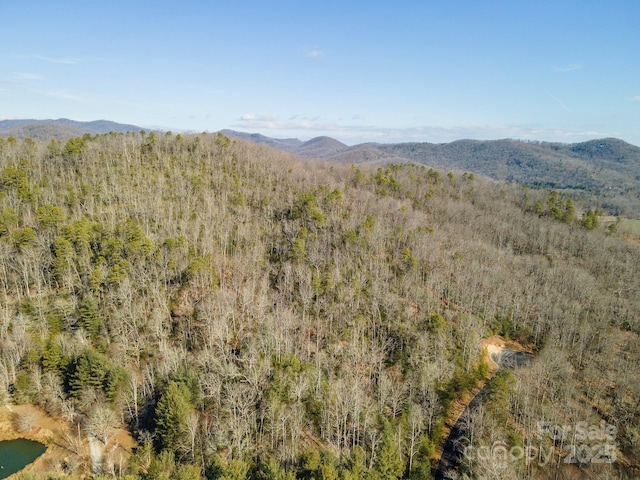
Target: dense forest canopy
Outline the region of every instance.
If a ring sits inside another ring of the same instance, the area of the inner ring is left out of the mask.
[[[632,478],[640,460],[640,341],[640,247],[599,223],[595,212],[579,216],[570,197],[417,166],[358,167],[300,160],[291,155],[219,134],[182,135],[143,133],[88,135],[65,142],[0,139],[0,401],[38,404],[54,416],[62,417],[108,444],[115,424],[125,424],[140,445],[125,466],[105,457],[104,473],[128,478],[289,479],[424,479],[430,476],[453,400],[488,374],[480,340],[494,334],[513,339],[536,353],[537,362],[515,374],[500,373],[491,400],[470,426],[474,446],[501,439],[523,445],[536,439],[538,422],[571,425],[578,421],[615,424],[617,461],[611,464],[585,463],[579,467],[595,478]],[[564,467],[557,463],[541,467],[520,461],[503,466],[499,478],[526,478]],[[476,461],[460,467],[472,478],[496,478],[492,463]],[[66,473],[77,474],[69,462]]]

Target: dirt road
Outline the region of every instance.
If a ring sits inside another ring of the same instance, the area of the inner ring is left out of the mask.
[[[462,413],[458,418],[451,430],[444,444],[442,453],[433,476],[435,480],[454,480],[459,478],[457,471],[457,467],[461,460],[465,440],[465,433],[462,420],[466,411],[473,409],[481,403],[487,383],[469,402]],[[484,345],[493,364],[490,369],[490,374],[487,380],[493,377],[496,371],[503,368],[513,371],[528,365],[533,361],[534,356],[526,352],[506,349],[502,340],[497,342],[489,343]]]

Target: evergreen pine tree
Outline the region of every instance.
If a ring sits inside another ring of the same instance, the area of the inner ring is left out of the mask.
[[[185,395],[181,390],[180,386],[175,382],[171,382],[159,401],[155,410],[156,420],[156,430],[161,448],[174,451],[181,441],[185,434],[186,430],[186,416],[190,406]]]
[[[390,427],[387,423],[384,429],[382,440],[375,463],[375,467],[382,480],[397,480],[403,475],[404,469],[404,463]]]

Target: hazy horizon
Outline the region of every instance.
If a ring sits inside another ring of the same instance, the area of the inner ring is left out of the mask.
[[[325,134],[348,144],[367,142],[392,143],[411,141],[441,143],[463,138],[482,139],[510,138],[571,143],[595,138],[616,137],[640,146],[640,134],[636,128],[640,106],[639,69],[635,51],[640,35],[634,23],[640,12],[640,4],[628,1],[561,2],[544,1],[527,4],[460,1],[440,5],[413,1],[400,6],[383,2],[363,2],[292,5],[287,2],[221,4],[189,0],[178,8],[172,2],[111,2],[108,8],[74,0],[59,5],[38,0],[24,4],[5,4],[0,8],[5,24],[1,36],[9,47],[0,56],[0,95],[3,118],[69,118],[88,121],[100,118],[165,130],[216,131],[228,128],[282,138],[311,138]]]

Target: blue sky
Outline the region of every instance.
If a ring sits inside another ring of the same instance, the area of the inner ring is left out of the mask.
[[[0,118],[70,118],[78,120],[104,119],[176,131],[215,131],[226,128],[305,140],[320,135],[329,135],[346,143],[420,141],[445,142],[461,138],[515,138],[570,142],[613,135],[640,146],[640,4],[637,0],[435,1],[241,1],[63,1],[1,2]]]

